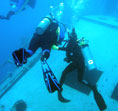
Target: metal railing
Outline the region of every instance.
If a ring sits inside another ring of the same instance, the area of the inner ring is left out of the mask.
[[[37,63],[40,58],[41,54],[37,53],[38,51],[39,53],[39,49],[32,57],[28,59],[28,63],[24,65],[21,67],[17,68],[12,72],[7,75],[0,83],[0,98],[15,84],[19,79],[20,81],[20,78],[24,76],[28,70],[29,71],[35,64],[36,63]],[[15,63],[11,60],[9,60],[3,64],[0,68],[9,63],[12,64],[13,64]]]

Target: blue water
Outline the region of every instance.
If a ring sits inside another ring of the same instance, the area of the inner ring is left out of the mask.
[[[98,69],[100,69],[104,72],[103,75],[100,80],[101,83],[101,81],[107,86],[107,83],[105,83],[106,78],[107,79],[116,82],[110,83],[108,80],[108,84],[113,84],[113,88],[112,89],[112,85],[110,86],[111,93],[112,93],[118,81],[117,69],[118,69],[117,65],[118,65],[116,61],[117,61],[118,54],[116,50],[114,50],[118,47],[117,43],[118,39],[117,40],[118,33],[117,28],[118,30],[118,0],[36,0],[36,3],[34,8],[29,7],[26,7],[26,9],[19,12],[11,17],[10,20],[0,20],[0,75],[0,82],[5,79],[8,75],[10,73],[11,73],[17,68],[13,63],[9,62],[9,60],[13,61],[12,57],[11,55],[13,51],[22,47],[27,48],[30,40],[32,37],[34,32],[37,25],[44,16],[51,12],[53,12],[56,18],[60,21],[64,23],[70,29],[74,26],[76,26],[77,34],[78,32],[78,37],[80,37],[84,36],[91,41],[91,45],[90,46],[93,53],[94,58],[98,66]],[[11,9],[10,2],[10,0],[2,0],[0,3],[0,15],[2,15],[6,16],[7,14]],[[76,104],[73,103],[74,107],[66,108],[66,111],[69,111],[73,109],[73,111],[77,111],[80,107],[80,111],[91,111],[95,111],[97,106],[90,108],[89,106],[88,110],[86,106],[85,110],[82,110],[82,108]],[[116,106],[118,106],[118,104],[115,103],[111,101],[107,103],[110,104],[111,103],[115,104],[114,108],[110,107],[108,111],[116,111],[118,110]],[[103,90],[103,94],[108,93],[109,99],[111,94],[110,95],[108,91],[104,92]],[[74,92],[71,92],[70,96],[73,96],[71,94],[76,94],[76,92],[72,91]],[[59,7],[60,3],[63,3],[63,6]],[[41,109],[44,105],[43,106],[39,108],[39,107],[33,109]],[[60,108],[60,111],[64,111],[63,108]],[[54,110],[52,107],[52,111],[56,110],[54,106]],[[107,97],[106,96],[106,100],[110,101]],[[48,106],[50,110],[49,111],[51,111],[50,105]],[[45,107],[44,111],[48,111]],[[109,88],[105,87],[106,91]],[[18,100],[15,97],[14,101]],[[82,103],[86,105],[86,102]],[[102,60],[104,64],[101,63]],[[112,79],[112,74],[114,74]],[[30,101],[30,106],[32,102]],[[63,103],[58,103],[59,105]],[[53,9],[50,7],[54,7]],[[101,57],[101,59],[97,58]],[[60,62],[60,66],[62,65]],[[104,85],[102,84],[100,83],[100,85]],[[41,104],[41,100],[39,103]],[[67,107],[66,105],[63,107]],[[69,95],[66,96],[69,97]],[[95,51],[97,50],[98,52]],[[105,54],[108,53],[107,55]],[[57,70],[59,69],[54,69]],[[44,93],[47,94],[49,93]],[[79,96],[78,99],[79,101]],[[76,100],[75,98],[74,101]],[[5,102],[4,100],[3,103]],[[41,92],[39,91],[42,94]]]

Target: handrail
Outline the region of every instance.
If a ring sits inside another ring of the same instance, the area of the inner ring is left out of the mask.
[[[13,64],[13,61],[9,59],[1,65],[0,68],[1,70],[6,64],[10,63]],[[0,84],[1,84],[10,76],[11,76],[12,73],[9,73],[1,82],[0,80]]]
[[[40,53],[36,53],[40,51],[39,50],[30,58],[29,57],[28,63],[24,65],[23,66],[18,68],[13,72],[11,73],[13,74],[8,75],[6,79],[4,80],[0,86],[0,98],[2,98],[2,97],[15,83],[26,74],[26,72],[30,70],[35,64],[36,63],[38,62],[41,56],[41,54]],[[9,59],[8,62],[13,63],[13,61]]]

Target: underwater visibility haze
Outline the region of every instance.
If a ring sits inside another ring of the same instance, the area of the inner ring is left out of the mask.
[[[118,44],[118,0],[1,0],[0,3],[0,111],[117,111],[118,109],[118,50],[117,52]]]

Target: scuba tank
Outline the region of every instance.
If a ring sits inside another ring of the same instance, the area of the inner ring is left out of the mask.
[[[46,30],[51,23],[54,18],[53,17],[51,13],[49,15],[43,18],[43,19],[38,25],[36,29],[37,34],[42,35]]]
[[[92,70],[97,68],[95,62],[93,58],[89,47],[88,42],[87,40],[84,40],[83,36],[82,39],[78,42],[80,42],[81,48],[85,61],[86,67],[87,65],[88,70]]]
[[[53,22],[58,24],[58,27],[56,31],[57,35],[57,44],[60,44],[64,39],[66,31],[66,26],[62,23],[56,20],[52,14],[50,13],[48,16],[44,17],[44,18],[38,25],[36,29],[36,33],[40,35],[41,35],[48,29],[49,25]],[[54,27],[53,26],[53,28],[54,28]]]

